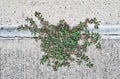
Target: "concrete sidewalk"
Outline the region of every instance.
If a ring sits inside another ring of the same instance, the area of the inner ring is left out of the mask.
[[[120,22],[120,0],[0,0],[0,79],[120,79],[120,26],[119,28]],[[27,17],[31,17],[36,21],[38,25],[40,25],[38,20],[34,17],[34,12],[36,11],[41,12],[44,18],[52,24],[57,24],[59,20],[64,19],[69,23],[67,24],[74,25],[79,24],[80,21],[84,21],[87,18],[97,18],[103,25],[108,24],[112,25],[113,26],[102,26],[99,32],[103,35],[105,35],[101,40],[102,45],[102,49],[101,50],[97,50],[93,47],[88,48],[88,52],[86,53],[90,58],[94,64],[94,67],[90,69],[84,65],[84,63],[83,62],[80,66],[74,63],[68,68],[64,67],[60,68],[57,72],[54,72],[51,67],[47,67],[46,65],[40,65],[40,58],[44,53],[40,50],[39,45],[39,44],[29,37],[32,37],[30,33],[25,31],[19,32],[18,32],[14,29],[21,24],[25,24],[25,18]],[[113,25],[119,25],[117,27]],[[8,29],[7,26],[11,26]],[[24,37],[22,38],[18,38],[22,36]],[[2,30],[1,26],[3,26]],[[15,28],[11,27],[15,26]],[[27,38],[23,38],[27,36]]]
[[[35,11],[38,11],[42,13],[45,19],[46,20],[50,22],[51,24],[55,24],[58,23],[59,20],[64,19],[71,25],[75,25],[79,23],[80,21],[84,21],[87,18],[94,18],[94,17],[98,19],[103,24],[120,24],[120,0],[0,0],[0,25],[6,25],[4,24],[13,25],[19,25],[25,23],[25,17],[33,17],[34,19],[33,15]]]
[[[89,68],[84,65],[84,63],[83,62],[80,66],[74,63],[68,68],[64,67],[60,68],[57,72],[53,71],[51,67],[47,67],[46,65],[40,65],[39,61],[41,56],[44,54],[41,50],[40,52],[39,44],[37,43],[32,39],[27,38],[21,39],[15,38],[17,39],[4,39],[0,38],[0,79],[120,79],[120,40],[113,40],[105,39],[101,39],[102,47],[102,49],[100,50],[95,50],[95,48],[93,47],[88,48],[88,51],[90,51],[86,53],[90,58],[94,64],[94,66],[93,68]]]

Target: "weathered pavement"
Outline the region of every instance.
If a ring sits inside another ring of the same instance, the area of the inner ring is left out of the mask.
[[[39,44],[37,43],[32,39],[27,38],[21,39],[17,38],[11,39],[4,38],[0,38],[0,79],[120,79],[120,40],[116,40],[104,39],[101,40],[102,45],[102,49],[100,50],[96,49],[93,47],[88,48],[88,51],[90,51],[86,53],[90,58],[93,63],[94,63],[94,67],[93,68],[89,68],[87,67],[82,63],[80,66],[74,63],[68,68],[64,67],[60,68],[57,72],[53,71],[51,67],[47,67],[46,65],[40,65],[39,61],[42,54],[44,54],[41,50],[40,52]]]
[[[41,57],[43,53],[40,49],[38,44],[32,39],[26,38],[28,39],[20,39],[15,36],[26,36],[30,38],[31,34],[27,32],[21,32],[17,33],[16,31],[11,31],[15,29],[7,29],[6,30],[2,28],[0,31],[0,79],[120,79],[120,28],[116,28],[116,26],[114,26],[111,30],[110,26],[105,32],[103,27],[102,26],[101,32],[105,34],[111,33],[110,34],[110,35],[106,37],[109,39],[103,39],[101,40],[102,46],[102,50],[95,50],[93,47],[89,48],[88,53],[87,53],[93,62],[95,66],[94,67],[90,69],[88,68],[83,64],[79,66],[77,64],[73,64],[70,68],[64,68],[64,67],[55,72],[49,67],[44,66],[39,64],[40,57]],[[120,0],[0,0],[0,26],[6,27],[8,26],[13,27],[13,25],[19,26],[18,25],[26,23],[25,21],[25,17],[32,17],[34,20],[39,22],[33,15],[35,11],[39,11],[43,14],[44,18],[52,24],[56,24],[59,20],[64,19],[69,23],[67,24],[74,25],[79,24],[80,21],[84,21],[87,18],[92,18],[96,17],[103,24],[120,24]]]

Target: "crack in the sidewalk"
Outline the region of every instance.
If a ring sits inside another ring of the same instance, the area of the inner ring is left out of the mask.
[[[32,36],[30,32],[25,30],[19,31],[18,32],[17,27],[0,27],[0,39],[25,39],[25,38],[29,39],[33,39],[34,38],[33,34]],[[120,30],[119,32],[120,28],[118,25],[115,29],[115,26],[114,28],[112,27],[110,28],[106,27],[108,28],[104,27],[106,28],[101,28],[98,30],[93,30],[93,31],[97,32],[104,38],[110,38],[111,39],[112,38],[117,39],[115,38],[120,39]],[[91,27],[90,30],[92,30],[92,29]]]

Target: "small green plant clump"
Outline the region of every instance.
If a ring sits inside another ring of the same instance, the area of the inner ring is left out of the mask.
[[[53,25],[51,24],[47,21],[45,21],[40,12],[35,12],[35,18],[36,16],[42,25],[42,27],[38,27],[38,26],[32,18],[26,18],[26,21],[29,22],[29,25],[27,24],[19,26],[18,28],[19,32],[21,30],[28,30],[34,35],[34,39],[38,41],[39,40],[41,40],[41,44],[40,46],[45,53],[42,57],[40,61],[41,64],[45,64],[45,62],[48,66],[52,66],[54,70],[58,70],[59,67],[66,66],[70,66],[70,62],[75,62],[79,64],[84,61],[85,63],[86,61],[86,66],[91,67],[93,66],[92,62],[90,61],[88,55],[87,57],[85,53],[87,50],[87,46],[88,48],[91,44],[96,46],[96,48],[101,48],[101,45],[99,41],[100,37],[101,36],[97,33],[92,32],[88,30],[88,23],[93,24],[95,25],[94,29],[98,29],[99,23],[96,18],[92,19],[86,19],[85,22],[81,22],[77,25],[72,28],[70,26],[65,20],[60,20],[58,24],[57,25]]]

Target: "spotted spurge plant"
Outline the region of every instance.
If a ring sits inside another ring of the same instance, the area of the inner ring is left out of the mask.
[[[87,19],[83,22],[81,22],[77,25],[72,28],[70,26],[65,20],[60,20],[58,24],[56,25],[50,24],[47,20],[46,22],[40,12],[35,12],[35,17],[38,18],[38,19],[42,25],[42,27],[39,27],[33,19],[28,17],[27,16],[26,21],[30,23],[28,24],[22,25],[18,27],[18,29],[19,31],[24,30],[29,30],[34,36],[33,38],[37,41],[41,40],[40,48],[41,46],[42,51],[44,51],[44,55],[42,57],[40,61],[40,64],[47,64],[47,66],[52,66],[55,71],[59,68],[63,66],[70,66],[70,62],[75,62],[79,64],[81,64],[83,61],[86,62],[86,66],[91,67],[89,68],[93,67],[93,63],[90,61],[89,57],[85,54],[87,51],[87,47],[89,47],[91,45],[95,45],[97,49],[98,48],[101,48],[101,45],[99,41],[100,37],[101,36],[97,33],[93,32],[89,30],[88,29],[88,23],[90,24],[94,24],[94,29],[98,29],[99,23],[96,18],[91,19]]]

